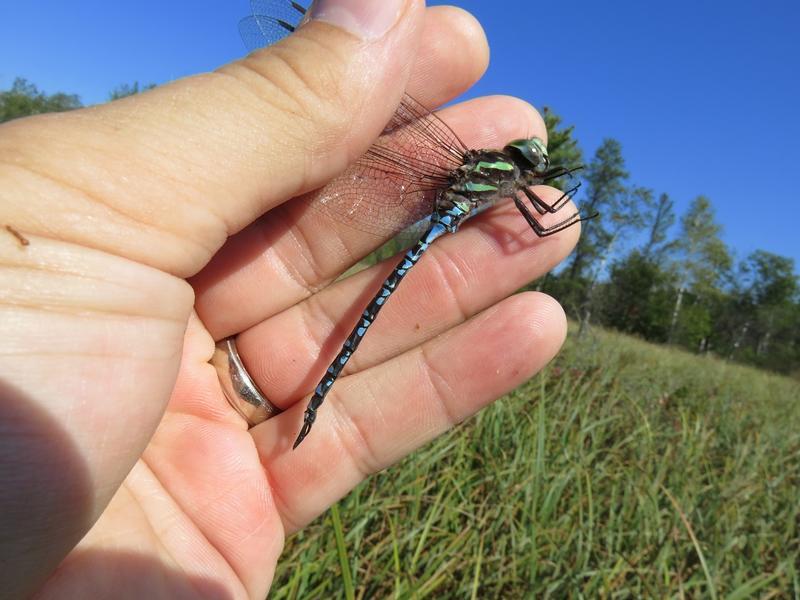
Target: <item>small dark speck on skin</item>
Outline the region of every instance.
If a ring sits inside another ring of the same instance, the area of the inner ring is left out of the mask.
[[[21,246],[27,246],[31,243],[29,240],[11,225],[5,225],[5,229],[10,233],[17,239]]]
[[[415,323],[415,330],[420,330],[421,326],[418,322],[416,325]]]

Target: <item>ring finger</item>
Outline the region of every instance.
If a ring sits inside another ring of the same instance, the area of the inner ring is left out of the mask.
[[[561,306],[544,294],[526,293],[508,299],[446,333],[396,358],[341,380],[339,388],[333,390],[312,434],[296,452],[288,449],[302,419],[302,406],[297,404],[285,413],[251,430],[274,494],[287,534],[305,525],[371,473],[386,467],[517,386],[534,374],[555,355],[565,336],[566,322]]]

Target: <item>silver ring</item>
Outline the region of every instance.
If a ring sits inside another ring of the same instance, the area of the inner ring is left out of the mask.
[[[216,368],[223,392],[231,406],[253,427],[281,412],[281,410],[269,401],[259,389],[245,368],[238,353],[234,335],[218,342],[211,362]]]

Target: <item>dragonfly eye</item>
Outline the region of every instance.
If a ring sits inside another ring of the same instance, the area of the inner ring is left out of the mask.
[[[522,139],[514,140],[506,145],[505,150],[510,153],[516,158],[521,167],[525,170],[532,170],[537,174],[545,172],[549,166],[549,160],[546,147],[543,141],[538,138],[534,137],[527,139]]]

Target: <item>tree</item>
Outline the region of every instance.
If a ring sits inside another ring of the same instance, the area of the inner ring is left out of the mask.
[[[607,265],[614,253],[616,244],[628,231],[644,228],[644,211],[653,205],[653,191],[646,188],[636,187],[631,189],[627,189],[621,194],[616,202],[610,204],[607,214],[606,245],[602,249],[590,276],[587,291],[583,300],[579,334],[583,334],[590,323],[595,299],[595,293],[599,277],[605,272]]]
[[[641,228],[644,222],[642,208],[652,202],[652,192],[644,188],[628,188],[625,183],[629,175],[626,170],[620,143],[613,139],[606,139],[597,150],[584,175],[587,189],[587,201],[582,203],[582,209],[589,215],[600,214],[597,218],[585,222],[581,237],[576,247],[568,273],[569,290],[567,296],[579,313],[582,332],[590,321],[595,291],[599,277],[605,271],[606,265],[613,255],[615,244],[627,230]]]
[[[584,222],[581,237],[576,247],[569,270],[569,279],[576,282],[583,274],[587,264],[598,257],[602,250],[606,248],[612,236],[605,223],[609,220],[609,213],[620,212],[614,210],[620,203],[627,190],[624,183],[630,174],[626,171],[620,143],[613,139],[606,139],[597,150],[592,160],[587,166],[584,177],[587,189],[586,194],[587,200],[582,207],[588,216],[599,212],[599,217]]]
[[[761,250],[757,250],[748,256],[745,268],[752,276],[749,288],[749,292],[755,305],[778,305],[792,302],[798,294],[798,279],[794,272],[795,268],[793,259]]]
[[[673,202],[666,193],[661,193],[652,213],[648,239],[642,251],[643,256],[648,258],[651,257],[655,258],[656,262],[660,262],[661,258],[675,247],[675,241],[666,243],[668,231],[673,225],[676,219]]]
[[[574,126],[561,127],[562,118],[547,107],[543,107],[544,119],[548,134],[548,154],[552,165],[560,165],[570,168],[577,167],[583,164],[583,154],[574,135]],[[550,183],[560,189],[564,189],[562,181],[558,180]]]
[[[712,206],[710,200],[704,196],[698,196],[692,203],[681,221],[682,231],[676,247],[680,255],[675,265],[676,269],[681,275],[670,322],[668,341],[673,342],[676,338],[680,315],[687,291],[692,291],[693,301],[699,302],[701,306],[693,307],[691,321],[687,318],[684,330],[686,341],[695,342],[705,348],[707,338],[711,331],[710,319],[699,314],[702,304],[720,293],[720,283],[731,268],[732,262],[728,249],[720,238],[721,227],[716,223]]]
[[[139,82],[136,81],[132,84],[121,84],[112,90],[109,95],[109,101],[117,100],[126,97],[138,94],[156,87],[156,85],[151,83],[140,88]]]
[[[663,269],[657,261],[638,250],[634,250],[629,255],[612,266],[608,283],[604,289],[604,322],[621,331],[641,336],[651,341],[664,342],[668,334],[671,304],[674,286],[674,275]]]
[[[791,363],[793,359],[792,355],[798,353],[797,307],[800,289],[793,259],[757,249],[740,266],[740,283],[735,305],[740,308],[735,336],[729,356],[733,359],[743,346],[748,347],[744,357],[750,362],[780,370],[785,370],[787,360]]]
[[[0,92],[0,124],[13,119],[32,115],[53,112],[60,112],[80,108],[82,105],[78,96],[73,94],[59,93],[48,95],[38,90],[36,86],[22,78],[16,78],[10,90]]]

